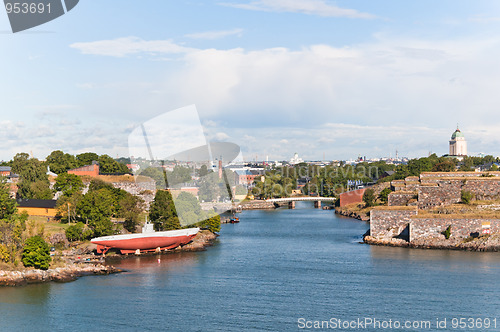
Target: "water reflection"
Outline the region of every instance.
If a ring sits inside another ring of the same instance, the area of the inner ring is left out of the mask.
[[[50,298],[51,284],[35,284],[19,287],[0,287],[0,303],[17,304],[42,305],[46,304]]]

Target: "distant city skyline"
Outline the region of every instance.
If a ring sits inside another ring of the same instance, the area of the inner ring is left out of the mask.
[[[0,38],[3,51],[0,55],[2,115],[0,159],[9,160],[18,152],[27,152],[42,160],[54,149],[75,154],[89,151],[123,157],[128,156],[128,136],[137,125],[171,110],[195,104],[208,140],[230,142],[240,145],[244,159],[289,160],[296,151],[305,160],[347,160],[362,156],[377,158],[399,155],[411,158],[427,156],[430,151],[442,156],[448,152],[448,142],[457,122],[467,139],[469,155],[485,154],[500,155],[499,119],[496,115],[500,97],[495,88],[500,85],[500,69],[497,64],[500,53],[500,3],[493,1],[392,1],[264,0],[191,2],[187,1],[156,1],[153,9],[140,2],[104,1],[84,1],[60,18],[25,32],[12,34],[6,12],[0,9]]]

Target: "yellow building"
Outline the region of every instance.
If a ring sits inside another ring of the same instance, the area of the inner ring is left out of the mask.
[[[26,211],[29,216],[55,217],[56,213],[56,200],[49,200],[27,199],[17,199],[17,206],[19,212]]]

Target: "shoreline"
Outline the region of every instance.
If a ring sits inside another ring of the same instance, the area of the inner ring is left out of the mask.
[[[14,270],[0,270],[0,287],[11,287],[50,282],[69,282],[74,281],[83,276],[102,275],[106,275],[123,272],[124,270],[116,268],[112,263],[118,259],[125,259],[137,256],[133,254],[129,255],[113,254],[105,256],[90,254],[78,254],[74,254],[65,256],[55,256],[55,258],[63,258],[65,261],[65,266],[43,270],[34,269],[30,268]],[[201,230],[190,243],[161,253],[144,253],[139,256],[171,254],[175,253],[204,251],[208,247],[212,246],[219,235],[208,230]]]
[[[374,238],[368,235],[363,235],[363,242],[370,245],[385,246],[408,248],[421,249],[446,250],[471,251],[478,252],[500,252],[500,234],[494,234],[489,236],[482,236],[466,242],[461,238],[446,239],[442,238],[437,238],[419,239],[418,241],[410,242],[406,240],[398,238],[386,238],[380,239]]]
[[[361,214],[356,211],[350,210],[349,208],[345,207],[343,208],[335,207],[335,214],[359,220],[368,222],[370,219],[370,217],[364,213],[362,214]]]

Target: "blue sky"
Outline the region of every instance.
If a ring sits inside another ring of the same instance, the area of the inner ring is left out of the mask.
[[[350,159],[358,156],[381,157],[396,154],[412,157],[427,155],[429,151],[445,155],[449,138],[458,122],[468,141],[470,153],[500,154],[498,105],[500,80],[500,3],[496,1],[251,0],[189,1],[176,0],[108,1],[82,0],[73,10],[58,19],[24,32],[12,34],[5,11],[0,11],[0,51],[1,140],[0,159],[10,159],[17,152],[31,152],[40,159],[57,148],[73,154],[90,151],[118,156],[128,155],[127,137],[138,124],[168,111],[195,104],[209,139],[234,142],[241,146],[246,159],[289,159],[296,151],[305,159]]]

